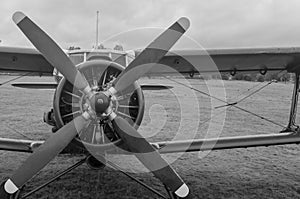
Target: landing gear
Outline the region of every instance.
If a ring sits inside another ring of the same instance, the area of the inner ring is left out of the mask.
[[[105,160],[104,156],[100,156],[96,158],[93,156],[91,155],[87,157],[86,163],[88,166],[89,167],[92,169],[97,170],[103,169],[106,165],[106,158]]]

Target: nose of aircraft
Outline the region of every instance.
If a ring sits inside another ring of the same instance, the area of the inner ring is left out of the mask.
[[[101,92],[94,94],[93,97],[91,99],[91,105],[92,109],[96,112],[97,115],[100,114],[104,113],[106,111],[110,104],[110,98],[103,93]]]

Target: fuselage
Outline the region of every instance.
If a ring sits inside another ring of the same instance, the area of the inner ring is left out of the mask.
[[[84,62],[92,60],[105,60],[112,61],[125,67],[135,58],[135,53],[133,50],[127,51],[123,51],[108,49],[77,49],[75,50],[69,50],[65,52],[69,55],[69,56],[72,62],[76,65],[77,65]],[[54,68],[53,74],[56,82],[58,83],[62,77],[62,75],[55,69]]]

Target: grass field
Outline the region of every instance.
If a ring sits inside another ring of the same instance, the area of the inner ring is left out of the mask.
[[[214,151],[207,153],[187,153],[177,156],[172,165],[187,183],[191,190],[190,198],[300,198],[300,153],[298,145],[278,146]],[[215,109],[211,107],[224,104],[220,102],[213,103],[202,94],[195,92],[190,96],[191,90],[165,79],[150,79],[144,78],[142,82],[154,84],[158,83],[170,85],[176,87],[170,91],[145,91],[146,107],[144,118],[140,131],[152,141],[172,140],[176,134],[176,139],[201,138],[206,137],[248,135],[280,132],[282,127],[258,118],[234,108],[228,108],[225,113],[224,108]],[[112,198],[158,198],[150,192],[113,169],[107,168],[99,171],[91,170],[85,165],[78,168],[29,198]],[[0,133],[1,137],[18,138],[24,138],[21,133],[32,139],[45,139],[50,135],[51,127],[42,122],[43,112],[48,111],[52,106],[53,90],[32,90],[16,88],[6,85],[0,87],[1,97]],[[289,83],[273,83],[260,92],[241,102],[239,106],[256,113],[282,125],[287,125],[293,85]],[[76,162],[84,156],[60,155],[26,185],[25,192],[29,191],[56,173]],[[232,102],[245,96],[254,90],[267,83],[235,81],[224,81],[228,101]],[[1,151],[0,174],[1,179],[11,174],[30,154]],[[108,155],[110,160],[120,164],[124,169],[137,171],[143,168],[138,161],[130,157]],[[148,173],[134,173],[133,175],[160,191],[164,192],[164,187]],[[201,91],[208,92],[205,82],[198,79],[193,79],[188,82]],[[222,92],[221,82],[209,80],[210,90],[215,90],[217,94]],[[53,80],[47,78],[27,77],[21,81],[42,81]],[[12,77],[0,76],[2,83]],[[210,124],[206,122],[210,117],[211,112],[213,116]],[[169,155],[167,159],[172,159],[173,155]],[[194,102],[199,102],[199,109]],[[226,119],[222,118],[226,112]],[[199,110],[199,119],[196,113]]]

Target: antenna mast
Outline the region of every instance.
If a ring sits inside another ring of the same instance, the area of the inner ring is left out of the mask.
[[[97,11],[96,26],[96,42],[95,49],[98,49],[98,45],[99,31],[98,32],[99,26],[99,11]]]

